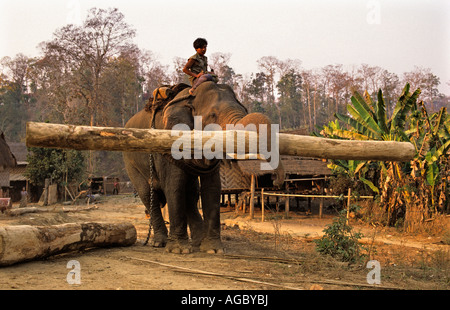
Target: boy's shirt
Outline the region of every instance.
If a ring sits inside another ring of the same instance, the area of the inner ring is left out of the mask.
[[[190,57],[189,59],[194,59],[196,60],[193,65],[190,69],[190,71],[196,74],[197,74],[203,71],[203,72],[207,72],[207,58],[206,56],[202,56],[197,53],[196,54]],[[192,86],[193,84],[193,83],[196,78],[188,75],[189,80],[191,84]]]

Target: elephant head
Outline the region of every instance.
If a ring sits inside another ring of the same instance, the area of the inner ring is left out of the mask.
[[[164,110],[164,116],[165,128],[170,129],[178,122],[186,124],[191,128],[201,126],[202,130],[208,128],[208,125],[216,124],[223,130],[229,129],[257,131],[259,135],[258,147],[264,147],[259,149],[260,153],[265,153],[267,161],[263,169],[268,170],[274,170],[276,177],[274,184],[279,187],[283,184],[285,175],[283,166],[279,158],[278,147],[274,147],[277,142],[276,132],[272,132],[273,128],[279,129],[276,125],[271,124],[270,120],[264,115],[260,113],[248,113],[247,109],[238,101],[232,89],[228,85],[218,84],[211,82],[204,82],[196,89],[193,99],[191,96],[189,105],[184,101],[180,101],[178,104],[170,105]],[[188,90],[186,89],[176,97],[182,98],[187,97]],[[201,116],[201,124],[194,124],[194,118]]]

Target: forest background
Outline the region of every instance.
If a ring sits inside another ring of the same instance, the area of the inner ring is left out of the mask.
[[[118,9],[102,9],[92,8],[82,25],[69,24],[55,31],[52,38],[39,44],[40,53],[39,57],[28,57],[22,54],[2,58],[0,62],[0,127],[9,142],[25,142],[25,122],[32,121],[82,125],[123,127],[130,117],[143,108],[155,87],[188,82],[182,69],[189,55],[175,56],[172,64],[162,64],[151,51],[141,49],[133,42],[136,32]],[[340,64],[331,64],[317,69],[304,69],[300,59],[280,59],[276,56],[266,56],[256,60],[258,71],[244,75],[237,72],[230,66],[231,53],[217,53],[207,54],[210,66],[219,77],[219,82],[232,86],[239,100],[252,112],[261,112],[269,116],[273,123],[279,123],[281,131],[296,130],[308,134],[335,120],[335,113],[345,114],[347,105],[355,91],[370,94],[374,99],[379,89],[383,90],[387,116],[391,115],[405,84],[409,83],[412,89],[421,88],[421,98],[430,113],[449,106],[450,97],[439,92],[440,79],[430,69],[416,66],[414,70],[398,75],[380,67],[363,64],[348,68]],[[126,177],[120,154],[115,152],[94,152],[86,156],[85,174]]]

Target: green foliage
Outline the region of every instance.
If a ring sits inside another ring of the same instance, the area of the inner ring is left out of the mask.
[[[354,232],[351,226],[347,224],[346,214],[346,210],[343,210],[338,217],[334,220],[332,224],[328,225],[326,229],[324,229],[324,235],[320,240],[315,240],[316,245],[316,249],[320,254],[328,255],[345,262],[355,263],[360,262],[367,256],[361,252],[367,249],[357,241],[363,237],[362,233]]]
[[[416,148],[416,155],[412,161],[403,163],[397,162],[372,162],[336,160],[331,163],[329,167],[333,169],[336,174],[345,175],[353,180],[357,179],[381,197],[380,204],[385,209],[388,224],[397,225],[399,221],[410,226],[433,216],[433,212],[439,209],[443,212],[448,206],[448,182],[446,176],[449,170],[449,163],[446,155],[450,148],[450,122],[445,106],[437,112],[429,115],[422,101],[417,101],[422,90],[418,89],[410,93],[410,85],[406,83],[390,118],[387,117],[385,101],[381,89],[377,95],[377,101],[373,101],[367,91],[362,97],[357,91],[351,98],[351,104],[347,105],[348,114],[335,114],[337,120],[328,124],[318,135],[338,139],[369,140],[400,141],[413,143]],[[368,164],[379,172],[372,174],[378,178],[366,178]],[[339,121],[345,124],[348,129],[341,128]],[[398,214],[403,214],[403,218],[398,218]]]
[[[50,178],[60,184],[64,185],[66,181],[66,174],[68,182],[75,181],[79,181],[82,177],[85,167],[84,168],[85,159],[83,153],[79,151],[44,148],[29,148],[27,159],[28,163],[26,173],[25,173],[32,183],[40,186],[44,185],[46,178]]]

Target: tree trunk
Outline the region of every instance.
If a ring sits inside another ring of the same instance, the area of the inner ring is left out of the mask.
[[[66,224],[49,226],[33,226],[25,225],[0,227],[0,266],[5,266],[14,264],[20,262],[43,258],[53,255],[87,248],[113,246],[127,246],[132,245],[136,242],[137,236],[136,229],[132,224],[126,223],[70,223]]]
[[[257,139],[256,132],[244,131],[210,131],[208,136],[199,134],[199,131],[190,131],[172,136],[172,130],[121,128],[78,126],[28,122],[27,127],[27,137],[26,142],[28,147],[34,147],[67,148],[81,150],[98,150],[136,152],[172,153],[172,145],[176,142],[181,147],[190,147],[191,155],[195,152],[203,151],[203,145],[207,142],[211,145],[223,145],[223,155],[228,152],[237,153],[238,145],[245,143],[245,149],[247,153],[252,140]],[[353,140],[341,140],[279,133],[279,155],[302,156],[329,159],[398,161],[409,161],[415,156],[415,147],[409,142]],[[233,137],[234,143],[234,150],[225,149],[227,137]]]

